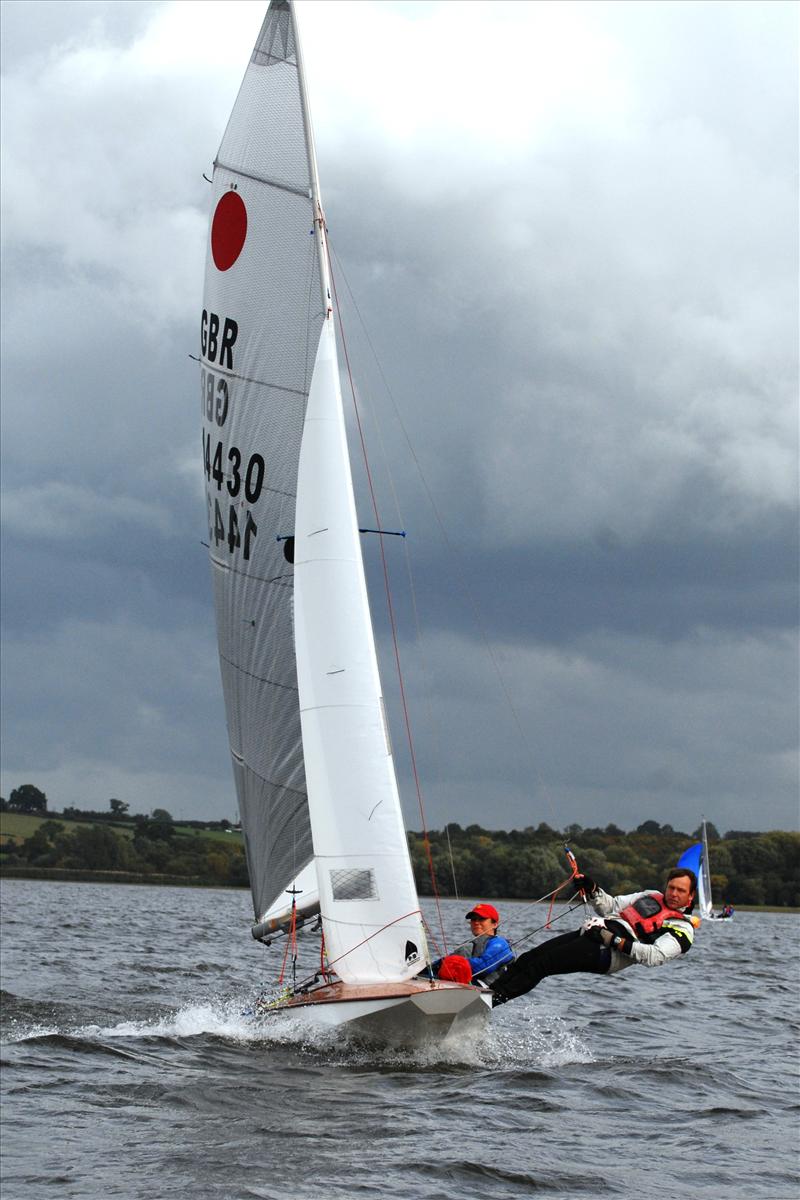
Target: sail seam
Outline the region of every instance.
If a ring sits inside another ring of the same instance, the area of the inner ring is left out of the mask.
[[[214,163],[215,169],[225,170],[238,177],[247,179],[301,197],[306,200],[311,200],[310,188],[303,189],[263,176],[249,173],[218,160]]]
[[[245,768],[256,778],[261,782],[275,788],[279,788],[283,791],[304,800],[308,797],[306,791],[291,787],[282,781],[270,778],[257,771],[247,760],[236,752],[231,748],[231,755],[241,766]],[[293,819],[297,816],[297,812],[290,814],[290,818]],[[312,853],[307,862],[311,862],[314,856]]]
[[[262,488],[262,493],[269,493],[270,495],[283,497],[293,499],[295,498],[295,492],[282,488],[271,486],[266,486]],[[230,478],[230,475],[226,475],[225,478]]]
[[[283,684],[266,677],[260,676],[246,670],[237,663],[220,653],[220,659],[233,669],[243,675],[256,681],[285,691],[296,692],[297,688],[290,685]]]
[[[212,565],[231,574],[269,586],[293,588],[293,584],[289,576],[264,577],[232,566],[210,554],[209,559]],[[285,495],[289,498],[294,498],[293,493],[275,493]]]
[[[374,706],[369,703],[355,704],[357,703],[342,703],[338,704],[333,703],[329,704],[317,704],[301,705],[299,710],[303,713],[316,712],[325,710],[344,709],[353,709],[372,710]],[[282,686],[277,684],[274,686]]]

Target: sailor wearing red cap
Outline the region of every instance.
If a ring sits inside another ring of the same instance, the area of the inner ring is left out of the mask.
[[[508,941],[497,933],[500,917],[497,909],[488,903],[478,903],[465,915],[471,926],[471,938],[444,958],[432,964],[433,974],[439,978],[464,983],[489,984],[497,978],[503,968],[513,962],[514,956]]]

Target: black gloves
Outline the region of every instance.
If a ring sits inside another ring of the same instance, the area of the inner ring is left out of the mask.
[[[594,919],[585,925],[582,931],[583,936],[588,940],[625,954],[630,955],[634,939],[616,933],[604,926],[602,920]]]
[[[573,877],[573,881],[576,887],[588,897],[595,893],[598,885],[588,876],[584,874],[578,874]]]

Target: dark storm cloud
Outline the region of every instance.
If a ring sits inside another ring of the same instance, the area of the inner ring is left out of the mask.
[[[346,317],[384,524],[407,527],[424,635],[412,646],[413,608],[402,584],[402,547],[389,550],[432,822],[482,820],[491,825],[637,822],[648,815],[693,829],[702,811],[723,828],[796,822],[796,538],[797,454],[796,11],[790,4],[466,5],[343,5],[306,5],[307,44],[324,194],[343,302],[351,284],[382,371],[369,365],[368,343],[351,308]],[[4,248],[3,260],[4,790],[30,778],[59,805],[123,796],[136,811],[157,805],[200,815],[234,815],[205,556],[195,353],[210,165],[262,14],[260,6],[60,3],[4,6]],[[374,540],[365,544],[396,737],[402,727],[381,610]],[[406,752],[397,744],[409,823],[415,820]],[[381,433],[401,508],[396,518],[377,433]],[[509,48],[502,68],[485,51],[487,35]],[[361,516],[371,506],[356,464]]]
[[[707,627],[729,634],[792,631],[797,623],[797,558],[792,525],[788,518],[763,527],[757,540],[749,536],[683,543],[651,542],[627,549],[600,538],[588,544],[522,545],[499,550],[466,540],[454,556],[436,550],[436,529],[432,530],[434,546],[412,546],[419,595],[431,602],[430,619],[436,628],[467,631],[475,624],[467,592],[475,596],[481,612],[491,614],[492,637],[500,644],[526,635],[538,642],[567,645],[583,635],[600,631],[624,632],[670,642]],[[440,586],[434,593],[428,580]]]

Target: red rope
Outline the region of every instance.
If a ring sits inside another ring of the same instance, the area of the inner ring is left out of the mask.
[[[297,956],[296,906],[296,902],[293,897],[291,913],[290,924],[283,958],[278,983],[283,984],[286,965],[290,949],[294,960]]]
[[[565,887],[580,873],[576,859],[573,853],[566,846],[565,849],[571,868],[571,875],[566,879],[552,892],[547,917],[543,927],[545,930],[550,929],[552,914],[556,896]]]
[[[361,941],[348,949],[336,959],[329,961],[327,965],[327,973],[330,973],[330,969],[338,962],[346,957],[355,950],[366,944],[375,937],[387,929],[411,916],[418,916],[422,917],[421,911],[418,909],[402,915],[385,924],[384,926],[376,930]]]
[[[380,549],[391,634],[402,707],[413,776],[423,830],[424,844],[444,948],[447,954],[447,942],[426,819],[403,677],[384,541],[380,536]],[[381,527],[377,502],[355,390],[330,254],[326,237],[325,242],[328,265],[336,310],[339,315],[339,327],[357,425],[376,527],[379,531]]]

